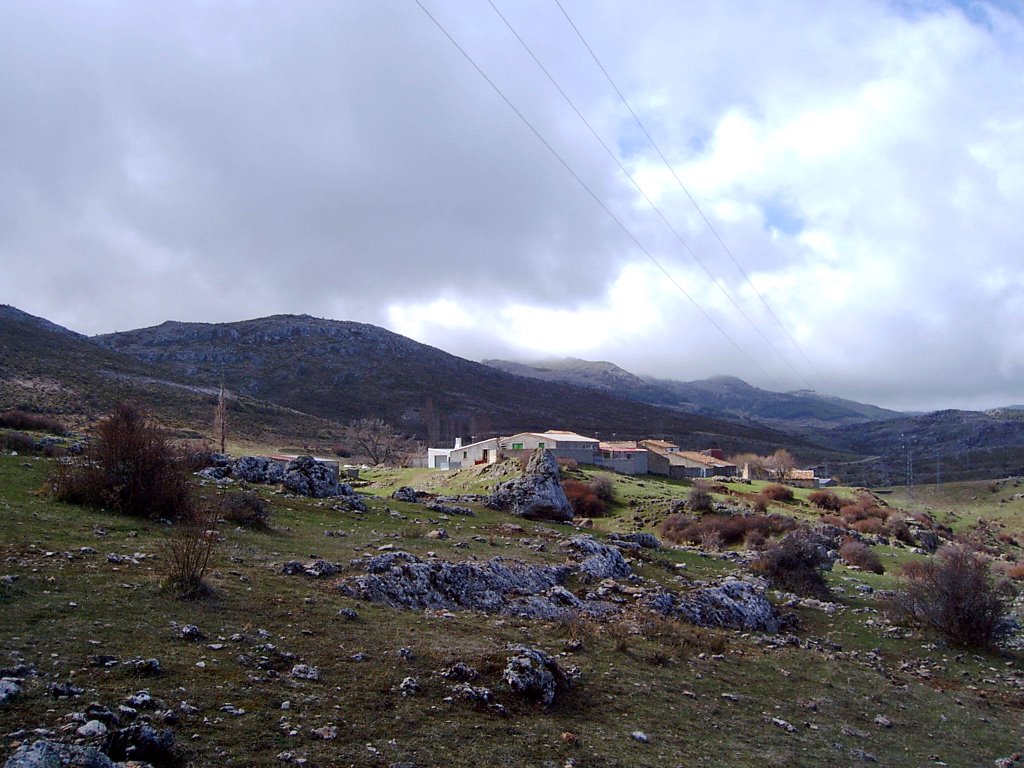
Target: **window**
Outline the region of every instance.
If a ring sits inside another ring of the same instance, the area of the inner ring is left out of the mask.
[[[523,450],[524,444],[521,442],[517,443],[512,443],[512,447],[511,445],[512,450]]]
[[[539,442],[537,447],[542,449],[545,448],[545,443],[543,442]]]
[[[464,451],[463,453],[463,457],[464,459],[468,458],[468,451]]]

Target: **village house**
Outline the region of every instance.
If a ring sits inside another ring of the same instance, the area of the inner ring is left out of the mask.
[[[634,441],[615,441],[611,442],[600,442],[599,451],[594,460],[595,465],[623,474],[634,475],[648,474],[649,470],[648,459],[649,451]]]
[[[648,472],[677,479],[702,478],[717,476],[735,477],[737,473],[737,467],[721,458],[721,452],[716,449],[700,452],[682,450],[677,446],[662,440],[643,440],[639,445],[649,450],[648,463]]]

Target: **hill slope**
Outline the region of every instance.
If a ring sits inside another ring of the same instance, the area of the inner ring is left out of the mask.
[[[751,419],[780,428],[817,426],[826,427],[897,418],[903,414],[876,406],[805,390],[783,393],[764,390],[753,386],[736,377],[718,376],[703,380],[685,382],[637,376],[612,363],[565,358],[529,364],[500,360],[484,360],[485,364],[503,371],[548,381],[560,381],[611,392],[633,400],[718,418]]]
[[[725,449],[766,451],[782,445],[810,458],[824,453],[808,439],[794,438],[758,424],[729,422],[640,403],[589,388],[517,376],[472,362],[372,325],[286,315],[225,324],[167,322],[159,326],[96,337],[96,343],[148,362],[165,365],[194,382],[213,383],[223,374],[231,389],[341,422],[364,417],[382,417],[436,444],[447,442],[456,436],[508,433],[528,429],[564,428],[605,437],[667,436],[693,448],[716,444]]]
[[[131,399],[147,407],[160,421],[183,436],[199,436],[210,429],[217,396],[216,381],[194,382],[166,368],[97,345],[84,336],[4,304],[0,308],[0,410],[15,408],[52,413],[69,425],[79,427],[105,413],[119,400]],[[230,402],[231,436],[249,442],[290,442],[313,439],[330,440],[341,428],[296,410],[232,394]]]

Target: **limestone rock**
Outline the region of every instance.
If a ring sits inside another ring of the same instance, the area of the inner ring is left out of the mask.
[[[115,763],[98,749],[50,741],[42,740],[31,744],[23,745],[4,762],[4,768],[83,768],[115,768]]]
[[[133,725],[110,733],[106,741],[105,752],[115,760],[128,760],[141,761],[157,765],[174,765],[176,756],[174,734],[170,729],[158,730],[145,723]]]
[[[646,549],[658,549],[662,546],[660,541],[653,534],[649,533],[636,532],[623,534],[613,533],[609,535],[609,540],[613,542],[624,542],[639,545],[639,547]]]
[[[488,507],[509,512],[520,517],[567,521],[573,520],[573,510],[561,486],[559,468],[553,455],[544,449],[538,448],[532,455],[524,472],[521,476],[498,484],[486,503]]]
[[[6,704],[21,692],[20,686],[16,680],[5,678],[0,679],[0,707]]]
[[[244,456],[236,460],[231,466],[231,475],[234,479],[247,482],[261,484],[282,482],[284,475],[284,468],[277,462],[265,457],[251,456]]]
[[[539,701],[545,706],[550,706],[557,697],[569,689],[571,685],[571,678],[551,656],[541,650],[521,645],[511,645],[507,648],[514,653],[507,659],[503,679],[512,689],[528,698]]]
[[[666,591],[659,592],[647,599],[647,606],[659,613],[679,618],[699,626],[710,627],[723,627],[751,631],[778,632],[782,625],[782,619],[774,607],[767,599],[763,589],[749,582],[730,577],[717,586],[698,589],[682,596]]]
[[[562,543],[562,547],[584,558],[579,567],[579,572],[585,579],[594,580],[627,578],[632,575],[632,570],[625,560],[620,550],[603,544],[593,537],[588,535],[576,535]]]
[[[339,484],[337,476],[332,469],[309,456],[300,456],[288,463],[284,471],[283,482],[287,489],[297,494],[314,498],[328,498],[339,494]]]

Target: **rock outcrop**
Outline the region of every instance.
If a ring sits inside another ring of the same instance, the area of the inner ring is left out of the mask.
[[[78,768],[115,768],[115,763],[98,749],[52,741],[43,740],[20,746],[4,763],[4,768],[61,768],[67,766]]]
[[[524,473],[520,476],[498,484],[486,503],[490,508],[509,512],[522,517],[562,521],[572,521],[573,511],[561,485],[558,466],[554,456],[544,449],[539,448],[532,454]]]
[[[235,480],[259,484],[274,483],[282,482],[284,475],[284,469],[281,464],[266,457],[256,456],[242,456],[231,465],[231,475]]]
[[[610,578],[617,579],[630,577],[633,573],[619,549],[603,544],[593,537],[588,535],[576,535],[562,543],[562,547],[583,558],[578,568],[580,575],[586,580],[592,581]]]
[[[778,632],[782,625],[782,618],[766,597],[764,589],[749,582],[730,577],[717,586],[698,589],[684,595],[679,595],[666,591],[657,593],[646,601],[647,607],[661,614],[681,619],[696,625],[706,627],[720,627],[751,631]]]
[[[294,493],[314,498],[326,498],[339,495],[339,484],[338,477],[332,469],[309,456],[300,456],[288,462],[285,468],[282,481],[285,487]]]

